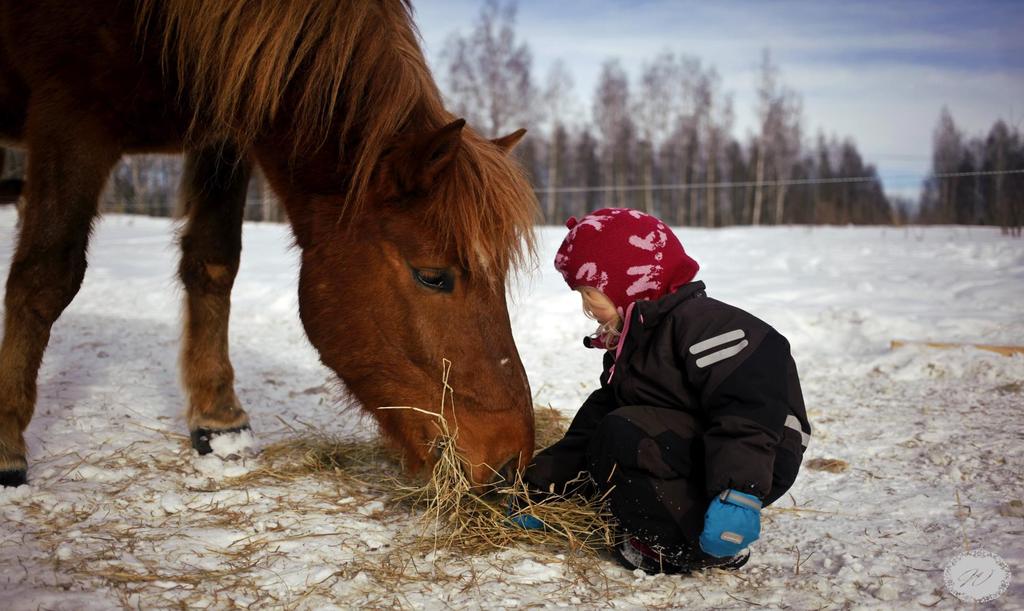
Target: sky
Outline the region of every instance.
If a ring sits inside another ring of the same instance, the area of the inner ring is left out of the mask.
[[[580,112],[589,113],[590,100],[603,61],[618,57],[633,77],[657,54],[666,50],[695,56],[719,70],[724,91],[735,94],[736,136],[743,138],[755,128],[755,92],[762,49],[769,49],[778,65],[783,83],[802,94],[805,135],[813,137],[818,131],[854,139],[866,160],[877,165],[888,193],[915,197],[930,164],[932,133],[943,105],[948,107],[959,127],[968,135],[983,135],[999,117],[1024,129],[1024,0],[929,1],[919,0],[880,2],[797,1],[563,0],[519,0],[516,32],[533,50],[535,81],[542,84],[551,63],[560,58],[573,74]],[[437,67],[445,41],[455,30],[467,34],[478,16],[482,0],[413,0],[428,59]]]

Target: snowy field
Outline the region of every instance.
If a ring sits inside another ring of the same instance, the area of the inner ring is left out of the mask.
[[[764,532],[742,572],[647,578],[602,560],[576,571],[565,556],[528,548],[484,557],[438,559],[401,553],[401,541],[417,527],[416,516],[389,511],[355,491],[316,480],[238,487],[230,479],[255,467],[260,458],[226,464],[188,450],[177,371],[180,291],[174,279],[177,256],[171,224],[165,220],[109,216],[97,226],[84,288],[56,326],[42,370],[37,413],[28,431],[30,486],[0,491],[0,609],[210,608],[497,607],[886,608],[951,608],[962,604],[943,589],[942,567],[965,547],[998,553],[1014,571],[1008,592],[985,608],[1024,609],[1024,356],[1006,357],[973,349],[888,348],[891,339],[1024,345],[1024,243],[982,228],[777,228],[679,231],[685,247],[700,263],[709,294],[749,310],[778,328],[792,343],[814,432],[806,459],[829,458],[849,463],[843,473],[804,469],[790,494],[764,512]],[[338,409],[328,371],[319,364],[296,318],[297,258],[283,226],[248,224],[235,296],[230,339],[239,395],[263,444],[284,438],[303,424],[361,439],[374,435],[372,423],[357,413]],[[543,228],[539,270],[522,276],[513,290],[513,327],[538,402],[571,414],[596,383],[601,355],[579,344],[592,325],[550,264],[563,230]],[[15,232],[14,210],[0,208],[0,275],[6,278]]]

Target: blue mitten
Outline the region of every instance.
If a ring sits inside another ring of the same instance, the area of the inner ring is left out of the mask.
[[[734,556],[758,539],[760,534],[760,511],[763,503],[755,496],[730,489],[723,492],[713,500],[706,511],[704,529],[700,537],[700,547],[705,553],[717,557],[729,557]]]
[[[517,526],[526,530],[541,530],[545,528],[544,523],[539,519],[531,514],[526,512],[514,498],[510,498],[507,510],[508,521]]]

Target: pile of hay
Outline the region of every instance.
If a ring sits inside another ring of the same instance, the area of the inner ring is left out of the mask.
[[[396,489],[401,500],[409,500],[415,508],[423,509],[423,519],[430,527],[430,535],[419,542],[422,547],[480,554],[507,549],[520,544],[528,544],[579,552],[600,552],[614,544],[615,537],[610,514],[601,498],[567,497],[552,495],[539,502],[532,498],[521,475],[515,481],[502,483],[493,491],[483,496],[475,493],[467,476],[469,466],[463,457],[455,451],[455,432],[449,430],[443,419],[438,418],[441,454],[427,481],[418,485],[399,485]],[[564,431],[564,417],[552,408],[535,409],[537,445],[559,439]],[[510,517],[530,514],[545,526],[540,529],[524,529],[511,522]]]
[[[464,458],[455,451],[457,431],[449,431],[444,420],[438,417],[440,458],[426,478],[405,475],[398,454],[378,440],[358,441],[333,437],[311,428],[307,430],[292,429],[297,435],[265,447],[262,452],[262,468],[234,480],[233,484],[317,478],[344,485],[348,493],[383,500],[388,506],[405,508],[419,514],[423,527],[415,540],[403,546],[406,550],[426,553],[444,550],[462,554],[487,554],[522,545],[541,546],[551,551],[594,554],[609,548],[616,541],[611,516],[601,498],[565,497],[553,496],[540,503],[531,498],[521,478],[501,484],[484,496],[473,491]],[[541,449],[561,438],[567,423],[565,417],[553,408],[536,407],[535,412],[536,446]],[[512,514],[530,514],[545,524],[543,529],[525,530],[510,521],[510,507],[516,507]]]
[[[412,407],[383,407],[378,409],[413,410],[435,418],[438,434],[435,443],[440,455],[428,478],[417,480],[406,476],[395,453],[378,441],[340,440],[311,429],[305,434],[267,447],[263,452],[264,468],[243,477],[241,481],[269,477],[278,480],[291,480],[308,477],[327,478],[345,486],[349,494],[363,493],[383,500],[391,506],[402,506],[420,513],[423,526],[415,540],[401,546],[407,551],[425,553],[446,551],[464,555],[480,555],[506,550],[522,544],[541,546],[557,553],[567,551],[577,555],[594,555],[614,545],[616,537],[611,515],[602,498],[549,495],[541,503],[532,499],[521,476],[484,495],[475,492],[468,477],[469,465],[456,450],[458,433],[454,407],[454,390],[448,383],[452,362],[444,359],[441,400],[438,412]],[[539,408],[535,410],[535,446],[542,449],[562,438],[567,421],[555,408]],[[539,529],[524,529],[512,522],[510,516],[529,513],[545,526]]]

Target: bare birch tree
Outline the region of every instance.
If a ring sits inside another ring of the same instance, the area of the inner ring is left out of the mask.
[[[668,137],[674,121],[674,114],[678,98],[677,83],[679,68],[673,53],[663,51],[650,62],[644,64],[640,78],[639,92],[634,104],[633,113],[641,139],[639,145],[641,157],[640,179],[643,188],[642,199],[643,209],[649,213],[654,213],[654,199],[651,187],[654,179],[655,153],[661,149]]]
[[[789,187],[788,181],[792,178],[792,170],[800,158],[802,131],[801,125],[802,101],[796,93],[786,87],[779,92],[775,117],[770,130],[772,158],[775,182],[775,205],[774,224],[781,224],[785,223],[785,202]]]
[[[442,61],[447,79],[449,100],[455,111],[469,120],[474,127],[489,137],[495,137],[532,123],[531,109],[536,92],[532,82],[532,55],[527,44],[517,39],[515,29],[516,3],[512,2],[503,5],[497,0],[486,0],[471,32],[466,36],[456,33],[449,37],[442,54]]]
[[[633,132],[632,120],[630,116],[630,96],[628,78],[618,59],[611,59],[603,64],[594,98],[593,114],[595,124],[602,140],[602,157],[608,183],[616,188],[605,193],[605,205],[625,205],[626,196],[622,188],[628,184],[629,170],[628,166],[630,146],[629,137]]]
[[[730,137],[734,120],[733,100],[731,95],[724,95],[718,94],[718,73],[712,70],[709,75],[712,83],[712,90],[720,101],[712,108],[713,115],[707,123],[705,140],[707,144],[706,177],[706,227],[717,227],[719,222],[720,190],[717,184],[720,179],[719,169],[723,162],[723,148]]]
[[[569,114],[575,106],[575,102],[573,90],[574,84],[572,77],[562,60],[557,60],[551,66],[548,72],[542,98],[547,117],[548,130],[547,177],[546,185],[549,189],[545,198],[545,218],[556,223],[561,220],[562,212],[559,204],[563,197],[556,189],[562,185],[565,172],[566,161],[569,151],[567,120]]]
[[[751,221],[752,225],[760,225],[764,220],[765,184],[769,167],[773,171],[775,202],[773,220],[776,224],[784,222],[785,201],[792,170],[800,157],[801,145],[801,125],[802,103],[798,94],[780,83],[778,66],[773,62],[769,49],[762,52],[760,67],[760,79],[757,91],[757,113],[760,131],[757,137],[757,153],[754,200]]]

